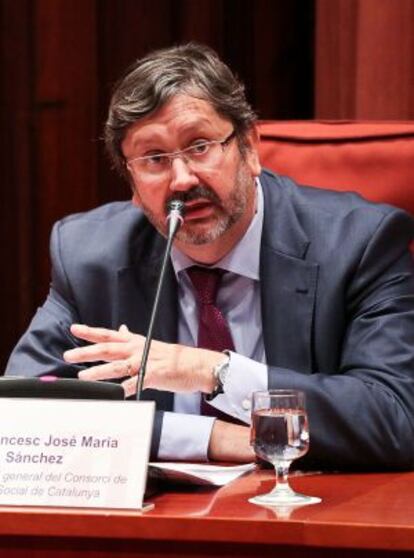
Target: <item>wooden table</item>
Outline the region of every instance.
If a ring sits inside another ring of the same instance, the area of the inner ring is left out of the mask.
[[[213,556],[218,557],[276,556],[286,558],[301,556],[312,558],[317,556],[337,558],[359,556],[369,557],[414,556],[414,473],[360,474],[334,474],[312,475],[292,478],[294,489],[323,497],[323,503],[295,509],[289,516],[282,510],[268,509],[250,504],[247,500],[251,495],[269,490],[273,482],[270,470],[251,473],[220,489],[202,489],[170,490],[153,497],[154,509],[147,513],[38,508],[0,508],[0,556],[65,558],[84,556],[89,558],[118,557],[132,558],[140,556],[186,558]]]

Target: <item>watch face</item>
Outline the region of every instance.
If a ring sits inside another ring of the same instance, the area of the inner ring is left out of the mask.
[[[225,382],[229,369],[229,363],[227,360],[226,362],[222,364],[218,372],[218,377],[221,384],[223,386]]]

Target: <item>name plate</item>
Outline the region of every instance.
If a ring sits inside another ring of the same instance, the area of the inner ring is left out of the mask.
[[[0,505],[77,507],[86,508],[142,509],[145,489],[155,406],[153,402],[32,399],[22,398],[5,398],[0,400]]]

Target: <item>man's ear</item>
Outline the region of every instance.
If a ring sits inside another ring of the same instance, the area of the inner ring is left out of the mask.
[[[133,205],[140,208],[142,207],[141,200],[141,199],[138,193],[137,193],[134,189],[132,198],[131,200]]]
[[[137,189],[132,178],[133,177],[129,177],[128,181],[132,192],[132,196],[131,200],[132,204],[136,206],[141,208],[142,206],[141,199]]]
[[[258,130],[256,126],[252,125],[248,132],[246,134],[244,139],[245,147],[245,161],[253,175],[254,176],[259,176],[261,172],[261,166],[259,158],[258,149],[260,138]]]

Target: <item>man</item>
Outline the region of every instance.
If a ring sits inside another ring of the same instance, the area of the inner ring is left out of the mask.
[[[172,198],[185,202],[186,219],[175,240],[145,379],[145,396],[156,400],[158,410],[152,452],[165,459],[248,461],[254,458],[249,443],[250,394],[256,389],[293,388],[306,392],[312,446],[301,467],[381,469],[406,469],[414,466],[414,270],[407,247],[414,234],[413,221],[407,214],[389,206],[370,204],[354,194],[342,194],[300,186],[260,168],[254,114],[245,98],[243,86],[209,48],[191,44],[155,52],[134,64],[115,88],[106,125],[106,144],[116,167],[128,180],[133,190],[132,203],[113,203],[87,213],[68,217],[55,225],[51,238],[52,280],[50,294],[10,358],[7,373],[34,375],[50,373],[90,380],[122,378],[126,394],[133,395],[165,240],[167,205]],[[230,327],[234,349],[229,353],[197,347],[200,309],[191,269],[194,265],[225,269],[216,304]],[[214,397],[203,403],[241,421],[241,425],[199,414],[200,399]]]

